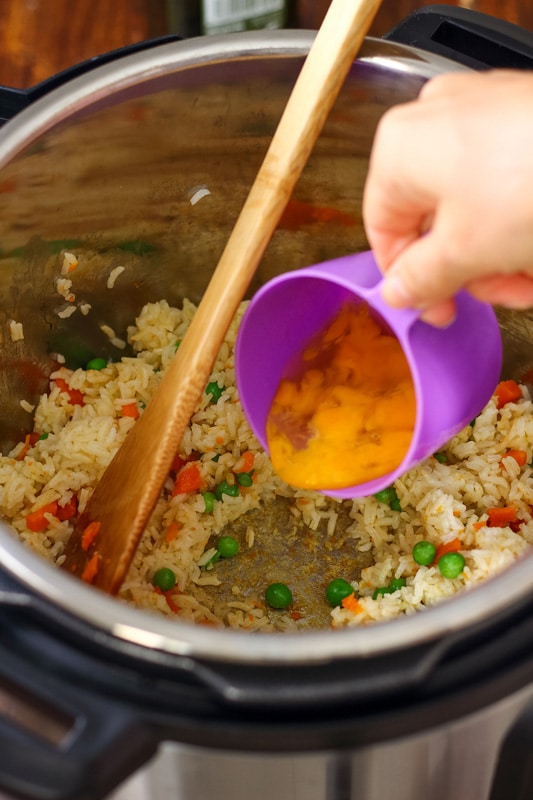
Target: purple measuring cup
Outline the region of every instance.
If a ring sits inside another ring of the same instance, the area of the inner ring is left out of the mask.
[[[253,432],[267,451],[266,422],[275,393],[289,363],[304,350],[310,339],[326,326],[347,300],[366,302],[398,339],[408,360],[416,395],[416,417],[411,443],[402,461],[396,469],[370,481],[346,488],[330,490],[325,486],[323,492],[333,497],[350,498],[370,495],[390,485],[396,478],[439,449],[477,415],[490,399],[499,379],[502,360],[502,344],[499,326],[493,309],[462,290],[456,295],[457,314],[453,324],[441,330],[420,321],[418,311],[392,309],[381,298],[382,276],[371,252],[362,252],[283,274],[266,283],[253,297],[242,319],[236,343],[236,380],[244,412]]]

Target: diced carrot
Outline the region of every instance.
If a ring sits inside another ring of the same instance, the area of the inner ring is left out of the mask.
[[[58,504],[57,512],[56,517],[61,521],[65,521],[71,519],[76,515],[77,511],[77,499],[74,495],[69,501],[62,506]]]
[[[17,460],[22,461],[23,461],[28,452],[30,448],[30,434],[26,434],[24,444],[20,452],[17,457]]]
[[[487,509],[488,519],[488,527],[503,527],[507,526],[511,523],[516,521],[517,517],[517,509],[513,506],[506,506],[502,507],[493,507]]]
[[[50,514],[54,516],[57,514],[58,504],[55,500],[52,502],[44,505],[35,511],[28,513],[25,519],[28,529],[34,532],[44,532],[49,526],[49,522],[45,515]]]
[[[180,456],[181,455],[176,454],[171,465],[171,470],[175,472],[179,472],[182,467],[187,463],[185,459]]]
[[[474,522],[472,527],[477,531],[486,526],[487,526],[487,521],[479,521],[475,523]]]
[[[175,496],[182,493],[186,493],[200,490],[203,486],[203,480],[197,462],[193,462],[184,466],[177,476],[171,496]]]
[[[130,403],[122,405],[122,417],[128,417],[134,419],[138,418],[140,413],[137,404],[134,402]]]
[[[291,618],[295,621],[299,621],[302,617],[302,616],[301,612],[294,610],[290,613]]]
[[[174,601],[172,597],[172,593],[163,591],[160,587],[154,587],[154,591],[158,594],[162,595],[165,599],[170,610],[174,613],[179,613],[181,609]],[[172,590],[173,593],[176,594],[176,590]]]
[[[351,594],[343,598],[341,602],[342,606],[346,609],[355,613],[362,612],[363,608],[359,602],[355,597],[355,593],[351,593]]]
[[[520,387],[516,381],[512,380],[507,380],[499,383],[495,389],[494,394],[497,400],[497,406],[499,409],[509,402],[514,402],[522,398]]]
[[[81,391],[76,389],[71,389],[65,379],[57,378],[53,378],[54,381],[60,390],[68,395],[70,403],[73,405],[78,405],[82,406],[85,405],[83,395]]]
[[[519,466],[524,466],[527,462],[527,455],[526,451],[514,449],[509,449],[502,458],[512,457],[516,461]]]
[[[165,538],[167,542],[173,541],[177,536],[180,530],[180,525],[177,521],[173,521],[167,526],[166,531]]]
[[[100,554],[95,553],[89,560],[84,567],[83,571],[81,575],[81,580],[89,584],[93,582],[99,570],[101,558]]]
[[[100,531],[101,527],[101,521],[93,521],[88,524],[86,528],[83,530],[81,538],[81,546],[84,551],[88,551],[90,547],[93,543],[97,537]]]
[[[438,546],[436,551],[435,556],[433,563],[437,563],[442,556],[448,553],[452,552],[456,552],[462,549],[462,543],[456,536],[456,538],[446,543],[444,543]]]
[[[253,452],[247,449],[242,455],[233,469],[234,473],[248,473],[253,469],[255,457]]]

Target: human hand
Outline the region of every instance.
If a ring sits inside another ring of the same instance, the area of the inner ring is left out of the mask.
[[[373,146],[363,201],[363,216],[369,243],[385,276],[382,295],[394,307],[414,307],[422,309],[422,318],[435,325],[446,325],[454,319],[454,294],[462,287],[483,301],[518,309],[533,305],[533,73],[504,70],[484,73],[452,73],[432,79],[423,87],[418,100],[391,108],[380,121]]]

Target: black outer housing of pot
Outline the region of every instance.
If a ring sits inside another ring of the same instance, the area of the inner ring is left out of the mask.
[[[163,740],[252,752],[309,752],[321,750],[351,750],[430,729],[491,705],[533,683],[533,600],[516,606],[490,621],[421,648],[407,648],[391,656],[332,661],[318,666],[267,666],[215,663],[143,649],[96,630],[45,601],[0,570],[0,695],[9,698],[8,714],[0,718],[0,790],[25,800],[99,800],[151,758]],[[533,34],[503,21],[460,8],[436,4],[412,13],[385,38],[417,47],[474,68],[511,67],[533,68]],[[503,743],[490,800],[530,800],[533,795],[533,709],[526,708]],[[136,51],[179,38],[174,36],[111,52],[81,64],[25,91],[0,87],[0,124],[52,89],[94,67]],[[30,725],[19,716],[18,700],[23,708],[31,707],[34,717]]]

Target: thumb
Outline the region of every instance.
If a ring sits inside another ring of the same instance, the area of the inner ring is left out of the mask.
[[[450,300],[466,281],[459,266],[451,263],[433,230],[405,247],[392,263],[384,276],[383,287],[383,297],[391,306],[401,308],[409,307],[421,309],[425,309],[440,302]]]

